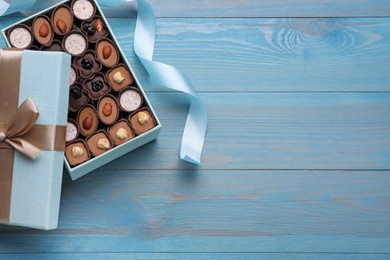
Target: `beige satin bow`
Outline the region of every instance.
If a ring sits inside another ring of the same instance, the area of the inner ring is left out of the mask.
[[[23,138],[30,130],[33,127],[39,116],[39,113],[35,104],[32,100],[28,98],[23,102],[9,121],[4,132],[0,130],[0,143],[4,142],[8,144],[21,153],[31,159],[34,159],[40,154],[41,150]]]

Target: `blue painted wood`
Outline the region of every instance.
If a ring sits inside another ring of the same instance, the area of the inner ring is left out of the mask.
[[[210,124],[203,155],[204,166],[195,167],[178,160],[178,148],[188,106],[180,94],[161,91],[151,82],[132,52],[134,19],[110,18],[109,22],[141,81],[146,88],[164,126],[160,139],[143,147],[72,183],[65,175],[60,217],[60,229],[48,233],[24,228],[0,226],[0,257],[79,259],[87,258],[208,259],[314,259],[318,258],[341,259],[388,259],[390,252],[390,116],[390,35],[389,0],[349,1],[301,1],[299,5],[293,0],[267,1],[241,0],[193,1],[152,1],[158,17],[157,22],[157,39],[155,59],[174,65],[188,74],[210,111]],[[133,13],[131,4],[122,10],[107,14],[116,17]],[[255,17],[360,17],[364,18],[259,18]],[[20,18],[1,18],[1,28]]]
[[[141,259],[155,260],[168,259],[166,260],[175,259],[181,260],[194,259],[227,260],[237,260],[268,259],[272,260],[275,259],[279,260],[290,259],[310,259],[308,260],[317,259],[328,259],[361,260],[369,260],[373,259],[378,260],[382,259],[387,260],[390,256],[387,254],[325,254],[321,253],[317,254],[297,253],[284,254],[270,253],[263,254],[259,253],[234,253],[230,254],[224,253],[97,253],[93,254],[79,253],[69,253],[64,254],[34,254],[33,258],[29,255],[21,254],[13,255],[15,254],[4,254],[4,258],[20,259],[24,260],[27,256],[29,259],[40,259],[38,260],[49,259],[66,260],[70,259],[74,260],[81,259],[114,259],[118,260]]]
[[[220,170],[185,171],[177,170],[135,170],[131,171],[100,171],[72,182],[66,177],[64,181],[59,230],[48,232],[19,228],[1,228],[0,233],[0,253],[89,252],[103,253],[116,252],[134,253],[143,252],[277,252],[390,253],[389,197],[390,171],[298,171],[286,170],[282,171]]]
[[[249,92],[264,91],[390,91],[390,39],[390,18],[343,19],[338,19],[159,19],[155,59],[176,66],[188,75],[199,91],[245,91]],[[154,91],[160,90],[148,77],[144,69],[135,56],[132,48],[134,19],[109,19],[115,34],[140,79],[147,90]],[[19,18],[0,20],[0,27],[7,26]],[[2,38],[0,46],[5,46]]]
[[[266,1],[252,0],[220,0],[208,1],[186,0],[172,0],[166,1],[152,0],[148,0],[154,9],[157,17],[259,17],[361,17],[390,16],[390,2],[387,0],[367,0],[363,1],[349,0],[329,0],[325,1],[317,0],[302,0],[298,3],[294,0],[270,0]],[[109,17],[123,17],[133,13],[135,3],[130,3],[113,10],[107,10],[105,14]],[[38,6],[49,6],[62,0],[38,0],[36,5],[33,7],[31,12],[25,12],[26,15],[39,11]]]

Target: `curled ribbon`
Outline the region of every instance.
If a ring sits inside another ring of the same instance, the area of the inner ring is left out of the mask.
[[[34,159],[40,154],[41,150],[23,138],[25,134],[26,135],[31,129],[33,127],[39,116],[39,113],[34,102],[30,99],[26,99],[17,110],[15,114],[11,118],[9,121],[5,132],[0,131],[0,143],[4,142],[8,144],[21,153],[31,159]]]
[[[153,61],[153,57],[155,41],[155,17],[151,6],[144,0],[137,0],[138,6],[138,13],[135,31],[134,42],[134,49],[136,54],[151,77],[157,84],[168,89],[183,92],[191,97],[191,103],[182,139],[180,154],[181,159],[196,164],[200,164],[201,154],[206,133],[208,117],[206,108],[197,94],[189,79],[181,72],[175,68],[164,63]],[[10,4],[4,6],[4,0],[0,0],[0,15],[23,10],[28,8],[34,4],[37,0],[13,0]],[[103,7],[117,7],[127,2],[131,2],[134,0],[97,0]]]

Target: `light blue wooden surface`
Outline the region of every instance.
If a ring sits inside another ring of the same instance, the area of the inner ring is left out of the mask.
[[[157,39],[155,59],[178,67],[190,77],[208,107],[210,122],[203,155],[204,164],[198,168],[178,160],[178,149],[188,105],[181,94],[162,91],[147,76],[132,52],[134,19],[116,18],[132,12],[132,5],[118,12],[108,11],[110,22],[128,58],[146,89],[164,127],[159,139],[111,163],[73,183],[65,175],[58,230],[49,232],[0,226],[0,258],[24,257],[72,259],[86,258],[151,259],[390,259],[390,5],[390,1],[308,1],[272,1],[233,0],[216,1],[168,0],[150,2],[157,13]],[[19,20],[14,17],[0,20],[0,28]]]

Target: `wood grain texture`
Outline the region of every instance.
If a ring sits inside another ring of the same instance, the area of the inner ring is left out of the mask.
[[[387,260],[390,256],[387,254],[348,254],[310,253],[290,253],[286,254],[276,253],[264,253],[266,254],[258,253],[66,253],[60,254],[50,253],[48,254],[34,254],[34,256],[23,254],[3,254],[2,257],[10,259],[20,259],[24,260],[27,256],[30,259],[49,259],[66,260],[70,259],[74,260],[81,259],[113,259],[118,260],[125,259],[123,260],[136,259],[158,260],[162,259],[165,260],[176,259],[180,260],[195,259],[224,260],[234,260],[241,259],[245,260],[254,259],[268,259],[272,260],[275,259],[280,260],[289,259],[287,260],[296,259],[310,259],[308,260],[317,259],[333,259],[337,260],[342,258],[344,260]]]
[[[390,171],[274,171],[222,170],[218,171],[206,170],[201,171],[155,170],[113,171],[100,171],[73,182],[68,178],[64,179],[59,229],[49,232],[12,227],[0,229],[0,253],[24,253],[64,252],[105,253],[120,252],[131,253],[154,252],[180,252],[184,253],[197,252],[282,252],[390,253],[390,206],[389,202]]]
[[[189,76],[198,91],[238,91],[242,92],[269,91],[390,91],[390,29],[390,18],[341,19],[316,19],[158,19],[158,25],[155,60],[170,64],[180,69]],[[132,44],[134,23],[133,19],[108,19],[134,70],[148,91],[160,90],[150,79],[134,54]],[[17,18],[0,20],[0,27],[16,22]],[[0,46],[6,46],[1,38]]]
[[[252,0],[216,0],[212,1],[186,0],[148,0],[154,10],[157,17],[260,17],[361,17],[390,16],[390,2],[386,0],[330,0],[326,1],[316,0],[302,0],[298,2],[294,0],[270,0],[266,1]],[[106,10],[105,13],[108,17],[121,17],[134,14],[135,3],[130,3],[113,10]],[[60,2],[60,0],[38,0],[37,3],[30,12],[23,12],[27,15],[42,10],[37,7],[47,6]]]
[[[380,259],[390,259],[390,2],[386,0],[340,1],[286,0],[265,1],[245,0],[222,0],[210,1],[176,0],[164,1],[150,0],[158,17],[155,59],[176,66],[188,75],[208,108],[210,120],[203,156],[204,165],[197,167],[180,161],[178,150],[188,108],[187,101],[181,94],[163,91],[152,82],[133,53],[132,44],[135,19],[118,17],[135,14],[133,4],[106,13],[116,36],[144,87],[164,127],[159,139],[120,158],[75,182],[64,176],[59,229],[51,232],[4,226],[0,226],[0,258],[79,259]],[[21,13],[12,18],[0,18],[0,29],[19,20]],[[37,0],[48,5],[58,0]],[[6,46],[0,38],[0,46]]]
[[[203,164],[199,169],[379,169],[390,169],[390,93],[238,93],[204,93],[200,96],[205,103],[209,112],[209,126],[203,153]],[[106,165],[103,169],[173,169],[194,168],[194,166],[180,161],[178,157],[178,148],[187,113],[187,103],[182,100],[183,96],[176,93],[148,93],[163,126],[161,134],[157,142],[153,142]]]

